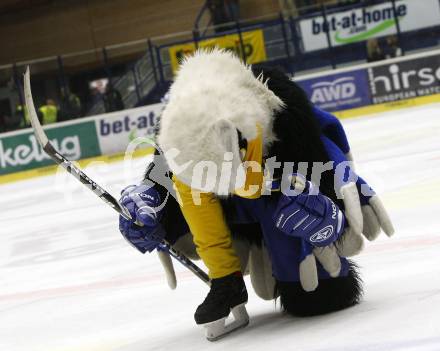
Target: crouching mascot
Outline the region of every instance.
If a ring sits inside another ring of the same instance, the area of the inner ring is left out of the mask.
[[[356,174],[353,168],[349,144],[340,122],[333,116],[313,106],[299,87],[281,72],[274,69],[251,69],[231,53],[217,50],[200,51],[184,60],[169,91],[169,101],[162,115],[157,138],[159,151],[147,170],[143,184],[125,188],[120,201],[131,213],[133,221],[120,218],[120,231],[142,253],[160,248],[160,241],[164,238],[189,257],[202,259],[208,268],[211,281],[210,292],[195,313],[195,323],[207,326],[208,339],[213,340],[248,323],[245,306],[248,296],[243,276],[249,273],[252,286],[259,297],[269,300],[279,297],[284,310],[295,316],[312,316],[340,310],[359,303],[362,293],[362,285],[356,265],[346,258],[360,253],[364,238],[375,240],[382,229],[388,236],[394,234],[392,224],[379,198],[363,179]],[[232,312],[236,320],[232,326],[225,327],[225,319]],[[163,259],[167,272],[173,272],[171,260]]]

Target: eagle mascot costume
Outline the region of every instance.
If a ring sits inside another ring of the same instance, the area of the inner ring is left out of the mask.
[[[120,232],[142,253],[158,250],[173,286],[176,282],[172,263],[160,243],[163,238],[190,258],[201,259],[208,268],[211,285],[210,293],[194,313],[196,323],[207,327],[207,339],[214,340],[248,323],[248,317],[244,306],[249,298],[243,276],[248,274],[255,293],[264,300],[280,298],[282,309],[295,316],[313,316],[343,309],[359,303],[362,293],[362,283],[357,265],[346,258],[356,255],[362,250],[364,239],[375,240],[382,229],[389,237],[395,231],[379,198],[363,179],[356,174],[347,138],[340,122],[332,115],[313,106],[299,86],[276,68],[253,68],[244,64],[231,52],[214,49],[207,51],[199,51],[184,60],[169,91],[169,100],[162,114],[157,137],[157,148],[153,162],[149,164],[142,184],[129,186],[123,190],[120,202],[132,215],[132,221],[120,217]],[[225,319],[232,312],[236,320],[231,327],[225,326]]]

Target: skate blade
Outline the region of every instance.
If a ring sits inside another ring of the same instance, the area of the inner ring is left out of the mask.
[[[219,320],[204,324],[206,334],[206,338],[210,341],[215,341],[220,339],[238,329],[246,327],[249,323],[249,316],[245,307],[245,304],[240,304],[231,309],[234,319],[231,323],[226,324],[227,317],[219,319]]]

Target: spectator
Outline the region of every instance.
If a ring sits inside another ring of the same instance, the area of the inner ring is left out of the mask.
[[[393,35],[392,36],[388,36],[386,40],[387,44],[387,46],[385,52],[385,56],[388,60],[388,58],[393,58],[402,56],[402,51],[398,44],[398,41],[397,36]]]
[[[86,110],[88,111],[94,107],[97,104],[101,102],[103,102],[103,96],[104,94],[100,92],[98,88],[94,87],[92,87],[90,91],[90,95],[88,99],[87,100],[87,105]]]
[[[106,112],[110,112],[119,111],[124,109],[124,106],[120,92],[114,88],[110,82],[106,85],[106,90],[104,95],[103,96],[103,100]]]
[[[367,62],[372,62],[379,61],[385,59],[385,57],[381,48],[380,48],[378,39],[374,38],[367,40]]]
[[[43,126],[44,125],[54,123],[58,121],[58,108],[55,103],[55,101],[51,99],[47,99],[46,101],[46,105],[40,106],[39,111]]]
[[[61,104],[59,120],[67,120],[76,118],[80,117],[81,113],[81,108],[82,108],[80,99],[73,93],[69,89],[61,88]]]
[[[29,115],[27,109],[24,105],[20,104],[19,103],[16,107],[15,114],[15,118],[20,121],[19,127],[22,128],[26,128],[30,127],[30,120]]]

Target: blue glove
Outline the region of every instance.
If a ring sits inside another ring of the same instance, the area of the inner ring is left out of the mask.
[[[301,250],[299,260],[299,278],[304,291],[314,291],[318,285],[318,272],[316,260],[318,260],[331,277],[338,277],[343,267],[335,246],[332,243],[339,238],[344,229],[344,216],[338,207],[331,199],[320,193],[315,185],[298,174],[294,174],[292,180],[294,187],[293,196],[282,195],[274,214],[275,226],[287,235],[300,238]]]
[[[321,247],[327,246],[331,243],[338,239],[344,228],[344,217],[342,212],[336,204],[331,199],[319,192],[316,186],[311,182],[306,180],[302,175],[294,174],[293,178],[295,181],[295,196],[290,196],[282,195],[277,206],[274,216],[276,227],[287,235],[294,236],[302,239],[314,246]]]
[[[142,253],[150,252],[157,248],[160,249],[160,245],[166,234],[160,222],[162,216],[161,201],[160,195],[154,187],[143,185],[136,186],[132,185],[125,188],[121,193],[120,204],[126,208],[133,219],[127,219],[122,216],[119,217],[119,229],[126,240]]]

